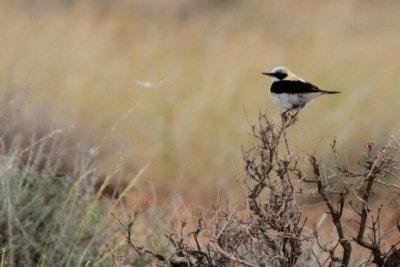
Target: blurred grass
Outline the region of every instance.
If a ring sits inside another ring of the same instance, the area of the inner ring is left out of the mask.
[[[117,227],[106,227],[109,223],[109,218],[110,205],[100,201],[93,196],[90,182],[93,178],[93,171],[82,173],[80,179],[71,175],[62,176],[54,176],[44,171],[34,171],[33,166],[18,167],[20,162],[18,155],[24,150],[14,150],[10,153],[1,155],[0,162],[1,187],[0,194],[0,231],[1,261],[3,266],[52,266],[56,265],[73,266],[83,265],[92,262],[112,264],[112,250],[115,246]],[[74,186],[74,180],[81,181],[79,189]]]
[[[345,145],[351,157],[368,138],[386,140],[389,134],[398,132],[399,93],[400,45],[400,21],[398,17],[399,2],[351,1],[139,1],[36,1],[0,1],[0,98],[7,102],[10,94],[25,92],[27,101],[21,106],[21,124],[28,128],[75,125],[72,135],[76,143],[93,145],[93,150],[100,149],[104,169],[108,170],[121,155],[126,173],[135,172],[150,161],[151,165],[145,178],[153,182],[158,192],[165,196],[178,191],[195,202],[217,195],[218,188],[232,190],[233,175],[239,174],[242,167],[240,147],[249,143],[247,119],[255,120],[258,110],[266,108],[276,117],[279,111],[271,102],[268,95],[269,82],[260,73],[277,65],[286,65],[301,76],[327,89],[343,91],[340,96],[321,98],[301,113],[300,126],[289,136],[300,149],[314,149],[317,143],[326,148],[330,137],[338,137]]]
[[[68,140],[71,129],[57,129],[45,134],[37,133],[26,140],[26,132],[19,132],[15,125],[6,121],[0,120],[3,126],[0,130],[0,266],[111,266],[117,262],[131,261],[136,266],[147,266],[149,259],[137,257],[130,249],[121,233],[124,229],[114,217],[132,213],[132,206],[125,203],[126,198],[148,167],[144,166],[129,182],[123,190],[107,193],[107,187],[113,182],[120,180],[121,161],[116,161],[115,166],[105,173],[98,166],[95,155],[83,153],[73,145],[68,145]],[[147,245],[161,250],[167,248],[158,235],[168,224],[161,219],[169,221],[176,214],[169,206],[159,209],[149,203],[141,218],[132,230],[132,235]],[[77,164],[73,164],[69,158],[72,153]],[[18,115],[13,113],[14,118]]]

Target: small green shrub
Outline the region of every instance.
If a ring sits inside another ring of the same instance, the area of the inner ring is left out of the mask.
[[[50,172],[45,169],[36,168],[26,160],[22,160],[24,153],[29,153],[38,161],[43,161],[36,166],[46,166],[49,159],[45,149],[38,149],[39,143],[46,142],[44,137],[41,141],[34,143],[27,149],[10,149],[0,156],[0,246],[1,266],[52,266],[107,265],[112,259],[112,253],[115,242],[115,227],[110,226],[112,222],[109,215],[110,210],[114,202],[101,199],[101,192],[94,190],[97,178],[93,167],[80,170],[72,170],[60,175],[54,169]]]

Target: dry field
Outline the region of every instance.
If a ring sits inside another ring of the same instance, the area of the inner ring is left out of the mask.
[[[390,134],[398,133],[399,91],[400,47],[398,10],[399,4],[394,1],[336,1],[327,3],[323,1],[143,1],[95,1],[88,3],[69,1],[2,1],[0,12],[0,77],[1,99],[10,100],[10,93],[24,99],[19,118],[26,129],[75,127],[70,135],[76,142],[99,151],[105,169],[111,167],[121,155],[128,173],[135,173],[146,164],[151,163],[143,179],[153,185],[162,196],[169,196],[178,192],[197,202],[215,196],[218,188],[232,190],[233,178],[242,169],[241,146],[252,142],[247,133],[249,120],[254,121],[259,110],[267,109],[275,117],[279,112],[268,97],[267,90],[269,83],[260,73],[277,65],[285,65],[324,88],[343,91],[341,95],[322,98],[302,112],[300,124],[290,137],[300,149],[326,148],[332,137],[336,137],[343,142],[350,156],[369,138],[386,141]]]
[[[368,137],[383,140],[399,132],[398,114],[400,107],[398,100],[400,84],[398,74],[400,67],[400,22],[398,15],[399,4],[395,1],[377,2],[344,1],[327,3],[323,1],[163,1],[127,1],[82,3],[78,1],[2,1],[0,11],[0,73],[1,99],[10,100],[10,91],[24,96],[20,120],[28,129],[75,126],[72,138],[89,147],[98,148],[108,169],[122,154],[128,172],[134,173],[148,163],[152,164],[143,178],[156,187],[161,195],[167,196],[178,192],[201,202],[215,196],[218,189],[231,189],[234,175],[239,175],[242,168],[241,147],[251,141],[247,134],[249,120],[254,120],[259,110],[265,109],[275,116],[279,112],[267,95],[268,82],[260,73],[277,65],[285,65],[324,88],[343,91],[341,95],[321,99],[302,112],[300,124],[290,138],[301,148],[313,150],[317,147],[325,148],[332,137],[336,137],[343,142],[351,156]]]
[[[333,162],[329,146],[332,138],[336,138],[344,160],[354,165],[363,145],[370,139],[382,144],[394,136],[400,139],[400,102],[400,36],[399,1],[335,1],[145,0],[96,1],[52,0],[0,0],[0,164],[2,177],[15,177],[17,185],[25,185],[25,174],[32,174],[33,184],[47,172],[36,175],[36,171],[60,169],[50,175],[74,177],[54,189],[54,212],[58,211],[58,203],[66,204],[65,196],[71,203],[70,225],[57,220],[48,232],[58,241],[75,229],[75,222],[81,227],[66,247],[52,249],[50,241],[46,241],[46,253],[57,258],[60,250],[69,249],[63,259],[66,265],[81,264],[91,252],[109,245],[99,229],[109,224],[110,218],[105,216],[118,205],[112,203],[110,209],[103,208],[103,194],[118,191],[129,198],[117,198],[117,202],[146,208],[151,200],[163,207],[170,203],[191,208],[209,204],[227,193],[233,203],[242,203],[242,193],[234,178],[244,176],[242,150],[256,141],[248,134],[251,122],[257,121],[259,112],[263,111],[278,121],[280,112],[267,95],[270,82],[260,73],[278,65],[285,65],[301,76],[328,90],[343,91],[340,95],[323,97],[301,112],[298,121],[288,132],[290,143],[298,152],[313,151],[328,164]],[[0,214],[9,221],[0,222],[0,228],[7,225],[10,236],[14,234],[12,221],[14,188],[13,179],[2,181],[2,194],[8,197]],[[38,207],[46,206],[48,179],[38,183]],[[52,145],[46,146],[34,141],[47,134],[58,136]],[[12,266],[14,253],[7,252],[8,247],[1,252]],[[114,249],[96,262],[111,261]],[[160,227],[153,209],[152,228]],[[3,240],[0,231],[0,243],[7,240],[11,249],[14,245],[12,238]],[[324,209],[304,206],[305,213]],[[92,175],[91,166],[96,166],[99,176]],[[141,229],[139,238],[146,238],[146,230]],[[124,191],[124,186],[131,182],[131,190]],[[93,224],[102,218],[100,228]],[[58,225],[63,225],[61,234],[57,232]],[[80,202],[79,193],[87,197]],[[74,208],[81,204],[84,212]],[[82,253],[80,243],[86,246]],[[88,234],[82,239],[81,232]]]

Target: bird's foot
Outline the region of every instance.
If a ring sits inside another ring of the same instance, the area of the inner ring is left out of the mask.
[[[285,111],[281,113],[282,122],[285,124],[286,122],[293,121],[293,122],[297,120],[297,116],[300,111],[298,110],[296,111],[293,109],[289,109],[285,110]],[[294,111],[296,112],[292,113],[290,112]]]
[[[288,109],[284,111],[281,113],[282,118],[286,118],[290,112],[290,109]]]
[[[290,111],[289,109],[284,111],[281,113],[282,122],[286,122],[288,119],[290,115]]]

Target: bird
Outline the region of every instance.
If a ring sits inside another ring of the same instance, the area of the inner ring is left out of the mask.
[[[271,77],[273,81],[271,85],[270,90],[271,97],[274,103],[285,112],[292,112],[290,111],[298,112],[305,107],[314,99],[319,96],[329,94],[334,94],[341,93],[338,91],[333,91],[323,90],[319,88],[315,85],[306,81],[290,71],[287,67],[279,66],[272,69],[271,71],[261,73]]]

